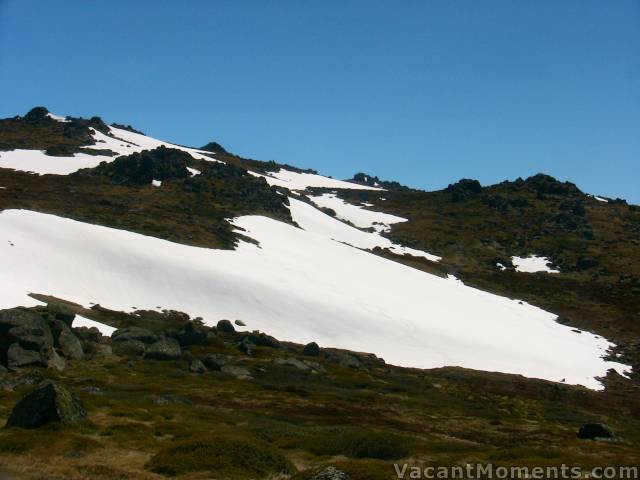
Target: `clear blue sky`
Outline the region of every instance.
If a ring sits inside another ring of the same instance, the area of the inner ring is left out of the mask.
[[[574,182],[588,192],[624,198],[640,204],[640,0],[432,0],[316,0],[194,1],[0,0],[0,117],[22,114],[35,105],[45,105],[55,113],[87,116],[99,115],[109,122],[127,122],[153,136],[196,147],[214,139],[238,154],[316,168],[325,174],[344,179],[361,170],[421,188],[436,190],[462,177],[478,178],[484,185],[541,171]]]

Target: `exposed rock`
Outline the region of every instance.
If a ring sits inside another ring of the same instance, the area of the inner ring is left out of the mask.
[[[2,344],[7,346],[15,342],[19,343],[21,347],[31,350],[40,350],[44,348],[53,346],[53,337],[50,328],[42,317],[36,313],[29,311],[17,308],[0,311],[0,337],[2,337]]]
[[[121,356],[140,356],[144,354],[146,350],[146,345],[142,341],[136,340],[126,340],[122,341],[118,341],[113,343],[112,348],[114,353]]]
[[[306,356],[318,357],[320,354],[320,349],[317,343],[315,342],[311,342],[304,346],[303,353]]]
[[[159,360],[172,360],[179,359],[182,353],[179,342],[172,338],[162,338],[148,346],[146,351],[145,358],[149,358]]]
[[[126,327],[128,328],[119,329],[115,331],[112,335],[112,340],[115,342],[120,342],[133,340],[141,342],[145,344],[151,344],[159,340],[159,336],[146,329],[138,327]]]
[[[181,346],[200,345],[206,345],[211,337],[216,335],[207,327],[195,322],[189,322],[174,336]]]
[[[47,308],[48,312],[52,314],[54,318],[63,322],[69,327],[71,327],[72,323],[76,316],[74,311],[69,308],[62,305],[48,305]]]
[[[97,343],[100,342],[104,342],[108,337],[103,336],[101,332],[95,327],[74,327],[72,330],[76,336],[80,339],[84,341]]]
[[[218,331],[226,333],[233,333],[236,331],[233,325],[229,320],[223,319],[218,322],[216,327]]]
[[[229,363],[230,359],[229,355],[217,354],[210,354],[205,357],[202,362],[208,369],[215,370],[221,370],[221,368]]]
[[[256,346],[265,347],[276,348],[280,348],[282,346],[278,340],[271,336],[264,333],[257,331],[255,331],[248,334],[243,338],[247,338],[250,342]]]
[[[7,422],[8,427],[36,428],[42,425],[53,422],[61,422],[67,424],[76,423],[86,418],[87,414],[80,400],[69,390],[49,380],[44,382],[35,390],[20,400],[14,407]]]
[[[231,376],[237,379],[245,380],[249,380],[253,378],[249,370],[245,368],[240,366],[230,365],[225,365],[221,367],[221,372]]]
[[[601,439],[613,439],[616,437],[613,431],[607,426],[603,424],[599,423],[588,423],[581,426],[578,432],[577,437],[583,439],[590,439],[594,440]]]
[[[234,321],[234,324],[238,326],[246,326],[246,324],[241,320],[238,319]]]
[[[57,340],[57,345],[63,355],[67,358],[75,360],[79,360],[84,357],[84,353],[82,345],[79,339],[72,333],[70,329],[66,329],[60,333]]]
[[[362,363],[359,358],[355,355],[350,353],[341,352],[333,353],[333,352],[327,355],[327,359],[335,363],[348,367],[357,369],[362,367]]]
[[[208,370],[207,369],[201,360],[195,359],[190,362],[189,367],[190,372],[195,373],[204,373]]]
[[[66,366],[66,361],[52,348],[50,348],[45,351],[44,355],[47,368],[56,369],[54,370],[62,371]]]
[[[334,466],[329,466],[324,469],[317,474],[312,477],[311,480],[349,480],[350,476],[344,472],[333,467]]]
[[[290,366],[295,368],[299,370],[306,371],[310,370],[310,367],[301,361],[295,358],[290,357],[288,358],[276,358],[274,361],[276,364],[284,366]]]
[[[12,343],[7,350],[7,364],[9,368],[17,368],[32,365],[39,365],[44,366],[46,364],[42,356],[39,351],[29,350],[22,348],[19,343]]]
[[[253,350],[254,349],[256,345],[248,338],[250,337],[243,337],[239,343],[238,341],[237,347],[239,350],[247,355],[251,355]]]

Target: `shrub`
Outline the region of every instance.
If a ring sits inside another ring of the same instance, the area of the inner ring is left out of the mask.
[[[317,455],[344,455],[351,458],[368,458],[386,460],[403,458],[409,455],[413,442],[410,438],[387,432],[370,430],[358,427],[342,427],[327,430],[306,440],[304,448]]]
[[[267,476],[271,474],[290,473],[293,468],[279,450],[264,442],[248,438],[229,435],[221,435],[197,440],[190,440],[178,442],[158,452],[148,463],[146,467],[153,472],[173,476],[189,472],[198,472],[215,471],[217,477],[244,478],[251,476]]]

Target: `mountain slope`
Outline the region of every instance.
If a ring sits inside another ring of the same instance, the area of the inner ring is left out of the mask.
[[[169,144],[122,128],[86,128],[95,144],[77,148],[106,148],[115,155],[56,157],[41,151],[0,152],[0,166],[62,174],[38,176],[0,169],[0,215],[3,261],[12,268],[4,270],[2,282],[8,286],[1,303],[7,307],[30,301],[28,293],[48,294],[88,306],[92,302],[120,310],[170,308],[205,317],[211,323],[222,317],[239,318],[280,338],[302,342],[314,340],[332,346],[373,352],[396,364],[426,368],[448,365],[520,374],[600,388],[599,380],[611,368],[628,371],[622,364],[602,358],[613,345],[599,336],[554,322],[556,315],[511,299],[474,289],[446,276],[461,267],[463,281],[467,281],[466,268],[486,256],[486,249],[450,250],[460,231],[450,227],[445,238],[430,238],[448,221],[431,210],[429,193],[400,188],[385,191],[374,185],[344,182],[299,169]],[[444,190],[445,208],[464,210],[483,192],[479,184],[466,180]],[[177,155],[177,170],[157,181],[158,164],[139,160],[162,150],[188,153],[188,159]],[[577,194],[570,188],[551,185],[550,195]],[[483,227],[495,220],[486,214],[475,222]],[[83,223],[27,210],[54,213]],[[496,262],[511,263],[500,256],[491,266],[498,273]],[[89,169],[73,173],[79,162]],[[128,181],[131,172],[144,181]],[[548,252],[513,250],[513,254]],[[118,156],[147,150],[141,155]],[[506,227],[499,235],[510,236]],[[76,272],[64,267],[71,262]]]

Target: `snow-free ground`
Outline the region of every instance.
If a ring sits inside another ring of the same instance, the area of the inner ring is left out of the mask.
[[[292,215],[302,229],[263,216],[242,216],[233,222],[260,245],[242,242],[235,251],[215,250],[182,245],[125,231],[83,223],[51,215],[22,210],[7,210],[0,213],[0,308],[35,304],[28,292],[47,294],[88,306],[93,302],[117,310],[168,308],[183,311],[214,324],[221,318],[242,319],[249,329],[260,329],[280,339],[305,343],[313,340],[324,346],[372,352],[397,365],[425,368],[453,365],[482,370],[508,372],[601,389],[597,378],[612,368],[624,373],[626,366],[602,359],[611,344],[601,337],[585,332],[579,333],[554,321],[555,315],[522,302],[494,295],[396,263],[331,239],[327,234],[339,221],[321,213],[311,205],[291,199]]]

